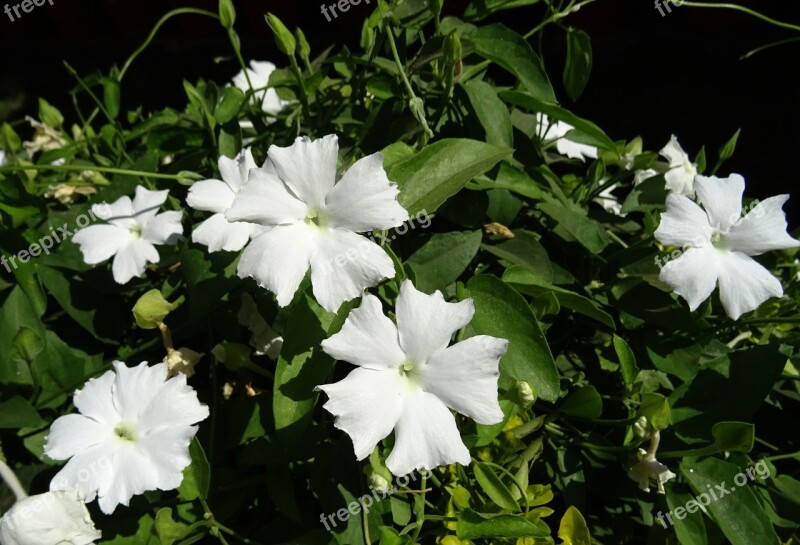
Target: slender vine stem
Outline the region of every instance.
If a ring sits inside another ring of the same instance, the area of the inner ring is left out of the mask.
[[[1,460],[0,461],[0,476],[14,494],[17,501],[27,498],[28,496],[16,475],[10,467]]]
[[[21,172],[33,170],[40,171],[82,172],[87,171],[103,173],[126,175],[138,176],[146,178],[150,178],[176,180],[180,179],[180,175],[140,171],[92,165],[21,165],[23,166],[0,167],[0,174],[7,172]]]
[[[681,6],[686,6],[699,8],[726,9],[742,12],[757,18],[772,25],[800,32],[800,26],[795,24],[787,23],[771,18],[750,8],[730,3],[709,3],[684,0]]]

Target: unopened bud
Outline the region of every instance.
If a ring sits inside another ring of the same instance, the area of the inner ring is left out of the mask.
[[[388,493],[390,486],[389,481],[377,472],[373,472],[369,479],[369,484],[370,488],[379,492],[380,493]]]
[[[526,408],[532,406],[535,402],[537,398],[536,394],[532,387],[528,382],[519,380],[517,383],[517,399],[519,404]]]
[[[635,436],[640,440],[645,438],[650,435],[649,428],[650,428],[648,420],[645,416],[640,416],[633,425],[633,431]]]

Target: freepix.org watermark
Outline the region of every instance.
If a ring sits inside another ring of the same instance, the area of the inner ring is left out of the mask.
[[[714,486],[707,484],[708,491],[699,494],[693,499],[665,514],[659,511],[656,516],[666,530],[668,527],[667,520],[670,526],[674,526],[673,515],[679,520],[683,520],[689,513],[695,513],[701,510],[705,512],[707,506],[730,494],[754,481],[757,475],[761,482],[771,476],[770,469],[766,462],[762,460],[734,476],[734,484],[727,486],[725,481]]]
[[[31,13],[35,7],[39,7],[47,3],[52,6],[54,4],[53,0],[24,0],[20,3],[16,4],[5,4],[4,11],[11,21],[11,23],[21,18],[24,13]],[[16,17],[16,19],[12,14],[12,10]],[[20,9],[22,10],[23,14],[20,14]]]
[[[377,503],[397,493],[399,488],[408,486],[410,482],[414,482],[418,479],[416,472],[411,474],[396,478],[396,486],[390,488],[388,484],[381,490],[376,488],[370,487],[371,492],[362,496],[355,501],[351,502],[346,508],[342,508],[333,514],[321,514],[320,519],[326,530],[329,531],[337,526],[339,522],[345,523],[349,518],[369,509],[373,503]],[[423,468],[419,472],[419,476],[425,477],[430,473]]]
[[[33,257],[38,257],[43,253],[48,256],[51,250],[58,244],[70,238],[79,230],[86,227],[99,219],[104,220],[111,216],[111,207],[104,202],[97,205],[84,214],[79,215],[75,220],[78,229],[70,230],[70,224],[66,223],[59,227],[49,227],[50,234],[44,236],[24,250],[20,250],[17,254],[10,256],[0,255],[0,264],[10,273],[21,265],[26,263]]]
[[[672,13],[671,4],[677,7],[683,6],[684,0],[654,0],[655,7],[659,12],[663,18],[667,13]],[[664,12],[666,8],[666,13]]]

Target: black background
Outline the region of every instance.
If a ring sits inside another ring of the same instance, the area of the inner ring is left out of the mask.
[[[712,162],[718,149],[740,126],[743,130],[736,155],[720,173],[739,172],[748,180],[747,196],[761,198],[794,190],[800,175],[795,164],[800,141],[800,109],[796,84],[800,55],[800,41],[767,50],[743,61],[741,55],[764,44],[800,35],[735,12],[681,6],[662,17],[651,0],[599,0],[564,21],[589,33],[594,49],[594,69],[585,95],[574,104],[558,89],[565,106],[599,124],[614,140],[643,135],[647,149],[659,150],[674,132],[692,157],[705,144]],[[37,96],[44,96],[70,116],[71,105],[65,91],[74,84],[61,63],[66,60],[83,74],[121,64],[144,39],[158,18],[172,8],[190,5],[216,11],[216,1],[98,0],[54,0],[13,22],[0,12],[0,98],[13,97],[20,103],[12,118],[35,112]],[[201,77],[225,83],[238,71],[225,35],[214,20],[190,14],[171,21],[162,29],[154,44],[138,59],[126,76],[123,87],[123,109],[143,103],[147,110],[186,103],[181,80],[193,81]],[[362,20],[374,9],[363,2],[329,23],[320,12],[320,0],[251,1],[234,0],[239,14],[237,25],[246,59],[271,60],[280,66],[287,63],[276,49],[262,14],[268,10],[279,15],[290,28],[302,27],[316,53],[331,43],[357,48]],[[551,79],[559,86],[564,54],[563,31],[552,26],[545,35],[544,54]],[[795,0],[745,1],[741,3],[778,19],[800,24],[800,10]],[[539,5],[503,13],[493,18],[519,30],[530,30],[540,19],[544,9]],[[460,15],[467,1],[445,0],[445,11]],[[793,211],[791,225],[795,226],[800,219]],[[216,64],[212,59],[222,56],[227,59]]]

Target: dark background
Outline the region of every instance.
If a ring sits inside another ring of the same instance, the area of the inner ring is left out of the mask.
[[[643,135],[647,149],[659,150],[674,132],[692,157],[706,143],[712,165],[718,149],[740,126],[743,130],[736,155],[720,173],[739,172],[748,180],[747,196],[763,198],[776,193],[793,192],[799,176],[794,163],[800,144],[800,109],[795,82],[800,64],[800,41],[772,48],[743,61],[739,58],[751,49],[780,40],[800,36],[800,32],[778,28],[739,12],[681,6],[662,17],[651,0],[599,0],[566,19],[566,23],[582,28],[591,36],[594,49],[594,70],[585,94],[575,105],[558,89],[565,106],[601,125],[614,140]],[[0,11],[0,99],[12,99],[19,105],[12,118],[35,113],[37,96],[44,96],[70,116],[71,106],[64,90],[74,85],[61,63],[65,59],[83,74],[121,64],[145,38],[159,17],[174,7],[191,6],[217,11],[215,0],[166,1],[150,0],[54,0],[13,22]],[[151,47],[134,63],[123,84],[123,109],[143,103],[146,110],[185,104],[181,80],[193,81],[201,77],[225,83],[238,71],[225,35],[213,19],[188,14],[166,24]],[[246,59],[271,60],[280,66],[287,62],[276,49],[262,14],[268,10],[279,15],[290,28],[302,27],[316,53],[332,43],[357,47],[362,20],[374,9],[363,2],[329,23],[320,12],[320,0],[234,0],[239,14],[237,25]],[[742,0],[742,4],[784,21],[800,24],[800,9],[796,0]],[[550,78],[559,85],[564,56],[563,31],[551,26],[544,39],[544,52]],[[543,7],[539,6],[504,13],[494,18],[520,30],[530,30],[541,18]],[[445,0],[445,12],[461,14],[466,0]],[[797,214],[792,213],[792,226],[798,223]]]

